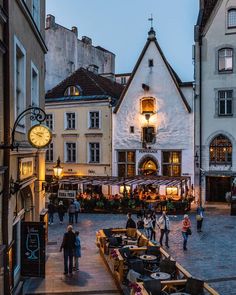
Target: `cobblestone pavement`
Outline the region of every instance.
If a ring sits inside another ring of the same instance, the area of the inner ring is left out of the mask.
[[[195,213],[190,214],[193,232],[188,242],[188,251],[184,252],[182,248],[181,222],[182,216],[170,216],[171,224],[171,231],[169,237],[169,242],[170,248],[166,250],[194,276],[202,279],[206,281],[222,295],[236,295],[236,216],[229,216],[229,209],[219,210],[213,207],[206,211],[203,223],[203,233],[197,233],[196,228]],[[101,263],[99,255],[95,245],[95,235],[96,231],[102,228],[117,227],[124,227],[126,222],[126,215],[122,214],[80,214],[79,218],[79,222],[75,229],[79,228],[82,244],[82,257],[80,263],[81,267],[81,275],[74,278],[79,289],[83,289],[86,284],[82,283],[84,279],[89,281],[89,277],[93,276],[93,262],[96,273],[96,264],[103,267],[104,278],[108,283],[107,272],[105,269],[105,265]],[[55,264],[55,258],[62,260],[62,255],[57,253],[60,245],[65,226],[59,224],[57,219],[55,224],[49,227],[49,241],[48,252],[49,256],[47,264],[51,273],[58,271],[58,265]],[[119,293],[111,280],[103,294],[112,294]],[[57,277],[59,284],[63,281],[61,273],[64,272],[60,263],[59,275],[57,272]],[[95,289],[99,287],[99,282],[95,279]],[[32,294],[34,288],[32,283],[30,289]],[[51,292],[56,288],[51,287]],[[102,270],[97,268],[97,272]],[[157,238],[159,237],[159,233],[157,233]],[[41,287],[41,291],[45,287]],[[47,269],[47,276],[49,274]]]

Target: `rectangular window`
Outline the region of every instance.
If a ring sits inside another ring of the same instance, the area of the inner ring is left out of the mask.
[[[46,162],[53,162],[53,143],[50,143],[47,148],[46,155]]]
[[[143,127],[143,142],[146,143],[151,143],[151,144],[155,143],[156,136],[155,132],[154,127]]]
[[[98,143],[89,143],[89,162],[92,163],[99,163],[100,161],[100,144]]]
[[[66,143],[66,162],[76,162],[76,143]]]
[[[181,176],[181,152],[179,151],[173,151],[169,152],[167,151],[163,151],[162,156],[162,172],[163,176],[177,176],[175,177]]]
[[[75,129],[75,113],[66,113],[66,129]]]
[[[130,126],[130,133],[134,133],[134,126]]]
[[[121,84],[124,85],[126,84],[126,77],[121,77]]]
[[[153,67],[154,65],[153,59],[149,59],[148,61],[149,67]]]
[[[17,117],[21,112],[25,110],[26,106],[26,51],[16,37],[15,36],[14,43],[15,59],[14,63],[15,67],[14,71],[15,96],[15,117]],[[19,127],[24,128],[25,119],[22,119],[19,125]]]
[[[135,152],[133,151],[118,151],[118,176],[120,177],[124,177],[135,176]]]
[[[218,94],[219,111],[219,115],[222,116],[228,116],[232,115],[232,106],[233,92],[232,90],[228,90],[226,91],[219,91]]]
[[[46,125],[49,129],[53,130],[54,129],[53,122],[53,114],[47,114],[46,117]]]
[[[32,0],[32,16],[34,20],[36,25],[37,25],[37,26],[40,31],[40,0]]]
[[[233,50],[230,48],[225,48],[218,51],[218,65],[219,71],[232,71],[233,69]]]
[[[90,119],[89,128],[99,129],[98,128],[100,127],[99,124],[100,126],[99,121],[99,112],[97,111],[92,111],[94,112],[89,112]]]

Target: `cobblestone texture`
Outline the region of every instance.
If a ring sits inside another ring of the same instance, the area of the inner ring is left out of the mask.
[[[197,233],[196,228],[195,213],[190,214],[190,218],[192,222],[192,235],[189,239],[188,244],[188,251],[184,252],[182,248],[181,221],[183,216],[170,216],[171,224],[171,231],[169,237],[169,242],[170,248],[166,250],[195,277],[200,278],[206,281],[222,295],[236,295],[236,216],[229,216],[229,210],[218,210],[212,207],[205,215],[203,223],[203,233]],[[71,285],[79,290],[87,290],[91,288],[98,291],[102,284],[97,281],[104,279],[111,284],[105,288],[112,293],[118,292],[114,284],[98,254],[95,244],[95,235],[96,231],[103,228],[116,227],[124,227],[126,222],[126,215],[118,214],[80,214],[79,219],[79,223],[74,228],[79,229],[82,243],[81,273],[73,278],[74,282],[70,283],[70,291]],[[68,283],[62,276],[63,269],[62,254],[58,252],[62,238],[64,232],[67,224],[60,225],[57,218],[56,223],[49,226],[49,244],[57,244],[48,246],[48,250],[47,273],[45,281],[39,287],[38,278],[32,285],[33,279],[27,288],[32,292],[35,290],[43,290],[47,289],[54,292],[61,284],[64,290],[68,289]],[[104,274],[97,280],[92,280],[96,276],[99,271]],[[54,279],[54,283],[46,279],[51,275]],[[159,238],[159,231],[156,236]]]

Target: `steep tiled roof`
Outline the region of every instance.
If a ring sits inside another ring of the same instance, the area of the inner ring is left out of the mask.
[[[83,68],[80,68],[77,70],[64,80],[52,89],[46,93],[46,102],[48,98],[51,101],[53,101],[53,98],[60,98],[64,97],[64,93],[68,86],[79,86],[79,89],[81,89],[81,94],[84,99],[87,95],[88,97],[95,96],[99,97],[104,96],[109,96],[113,98],[118,99],[119,98],[124,87],[120,84],[110,80],[110,79],[106,78],[87,70]]]

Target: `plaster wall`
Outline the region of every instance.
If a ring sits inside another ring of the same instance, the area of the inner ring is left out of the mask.
[[[54,163],[60,155],[63,168],[63,175],[77,175],[84,176],[88,175],[93,176],[102,176],[111,175],[111,109],[107,100],[103,102],[93,103],[71,104],[69,103],[63,104],[56,104],[46,103],[46,112],[49,114],[53,114],[54,126],[53,134],[54,154]],[[65,158],[65,142],[75,142],[77,147],[76,154],[76,163],[66,163]],[[100,163],[89,163],[89,142],[96,142],[100,143]],[[99,111],[101,120],[101,124],[99,129],[89,129],[89,111]],[[75,130],[66,130],[64,122],[65,114],[68,112],[76,112],[76,125]],[[50,175],[54,174],[52,168],[55,164],[47,162],[46,165],[46,174]]]
[[[221,4],[213,15],[209,25],[204,35],[202,49],[202,145],[202,154],[203,170],[209,170],[209,146],[210,142],[217,134],[222,133],[226,135],[231,139],[233,146],[233,151],[236,149],[236,134],[235,130],[236,118],[236,88],[235,84],[236,76],[236,67],[235,69],[236,61],[236,33],[235,29],[227,29],[227,9],[231,7],[236,7],[235,1],[219,1]],[[218,90],[233,90],[233,116],[226,117],[218,116],[217,107]],[[232,73],[218,73],[218,49],[226,47],[233,48],[234,52],[233,63],[234,68]],[[231,170],[236,171],[236,159],[235,152],[233,152],[233,165]]]
[[[136,150],[136,173],[138,172],[137,167],[140,157],[139,150],[142,150],[142,127],[149,126],[154,126],[156,133],[156,143],[147,145],[157,151],[155,155],[161,168],[161,150],[182,150],[182,174],[193,176],[193,165],[192,161],[193,157],[193,113],[189,113],[186,108],[174,82],[154,42],[151,42],[142,60],[118,110],[113,117],[113,175],[117,175],[117,160],[116,158],[117,150],[123,149],[128,150]],[[156,103],[156,113],[150,117],[149,123],[145,120],[145,116],[140,111],[140,99],[144,97],[151,97],[155,97]],[[149,91],[144,91],[142,87],[143,82],[150,87]],[[148,59],[153,59],[154,66],[150,68],[148,65]],[[185,91],[189,95],[188,100],[192,103],[192,91]],[[134,134],[130,133],[130,126],[134,126]]]
[[[45,59],[46,65],[46,72],[45,87],[46,91],[50,90],[60,82],[69,76],[74,71],[81,67],[88,68],[90,64],[98,66],[98,73],[115,73],[115,55],[108,51],[98,48],[94,46],[89,42],[84,42],[78,38],[76,34],[72,31],[57,24],[53,24],[55,25],[45,30],[45,38],[48,49],[48,52]]]

